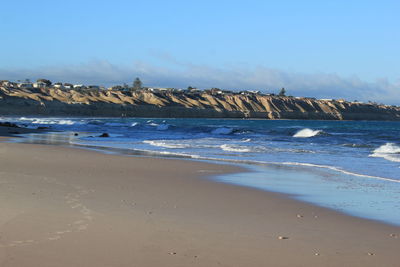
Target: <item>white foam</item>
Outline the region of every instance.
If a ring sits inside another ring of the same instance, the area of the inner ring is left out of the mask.
[[[44,124],[51,125],[55,124],[62,125],[71,125],[75,124],[75,122],[71,120],[65,119],[53,119],[35,118],[30,118],[22,117],[18,119],[20,120],[19,121],[23,122],[27,121],[31,123],[32,124]]]
[[[252,150],[248,147],[245,146],[233,145],[224,144],[220,146],[221,149],[225,151],[234,152],[251,152]]]
[[[380,157],[385,159],[389,161],[398,162],[400,162],[400,147],[396,145],[393,143],[385,143],[387,144],[381,146],[373,151],[374,152],[368,156],[373,157]]]
[[[152,122],[147,125],[152,126],[157,128],[155,129],[161,131],[168,130],[170,126],[170,125],[166,123],[157,124],[157,123]]]
[[[319,130],[314,130],[307,128],[306,128],[299,131],[295,134],[294,133],[293,137],[298,138],[307,138],[315,136],[321,133],[323,131]]]
[[[32,124],[50,124],[67,125],[73,125],[74,123],[73,121],[69,120],[52,120],[42,119],[38,119],[33,121],[32,120]]]
[[[146,140],[142,142],[154,146],[168,148],[177,149],[181,148],[185,148],[189,147],[189,145],[176,143],[168,143],[164,141],[154,140]]]

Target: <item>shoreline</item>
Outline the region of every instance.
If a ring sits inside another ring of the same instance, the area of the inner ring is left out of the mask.
[[[52,223],[43,223],[49,228],[53,228],[54,224],[66,229],[37,245],[29,222],[11,216],[2,220],[2,231],[6,236],[2,238],[3,250],[0,257],[13,257],[18,262],[4,266],[71,266],[73,254],[61,255],[60,247],[67,249],[77,245],[73,250],[78,256],[73,266],[83,266],[79,260],[86,260],[97,266],[110,266],[111,262],[125,266],[130,266],[135,263],[141,266],[219,266],[218,262],[227,266],[259,266],[267,264],[274,266],[397,266],[400,228],[371,220],[362,219],[293,199],[283,194],[216,182],[211,176],[220,175],[224,172],[233,173],[243,170],[232,166],[174,159],[132,157],[104,154],[90,150],[52,146],[8,143],[0,143],[2,178],[5,173],[25,182],[28,177],[45,186],[43,193],[33,181],[28,187],[23,183],[14,183],[15,188],[21,187],[22,191],[38,191],[34,194],[19,194],[27,203],[38,201],[37,196],[42,195],[41,204],[45,203],[46,210],[39,206],[30,207],[31,211],[25,211],[19,216],[32,216],[34,224],[40,220],[39,215],[47,217]],[[17,212],[11,208],[21,205],[21,199],[16,197],[14,201],[7,200],[3,187],[2,205],[7,203],[9,214]],[[67,219],[76,217],[78,208],[81,223],[62,226]],[[12,243],[13,235],[25,234],[27,243]],[[130,257],[128,251],[120,245],[113,249],[109,245],[122,243],[135,251],[135,257]],[[78,183],[78,187],[74,189],[79,196],[71,197],[69,190]],[[104,249],[111,249],[111,256],[101,255]],[[92,256],[87,257],[77,251],[77,247]],[[23,262],[28,256],[35,264]],[[52,191],[64,192],[59,196],[52,195]],[[3,247],[7,240],[14,247]],[[76,238],[88,246],[78,245]],[[139,231],[132,231],[132,226],[138,226]],[[112,227],[116,222],[122,229]],[[139,239],[128,237],[130,233]],[[44,234],[50,232],[43,227]],[[96,240],[105,242],[97,245]]]
[[[221,175],[208,177],[210,181],[257,190],[263,192],[280,194],[285,197],[311,205],[331,210],[347,216],[369,220],[397,227],[400,227],[400,224],[396,218],[390,218],[383,213],[380,217],[376,214],[357,209],[350,209],[335,207],[338,202],[333,206],[327,202],[316,200],[314,196],[309,192],[296,189],[294,193],[287,189],[282,189],[273,182],[268,186],[257,185],[246,182],[249,178],[244,178],[242,182],[230,178],[236,176],[254,176],[261,173],[268,173],[276,176],[278,169],[280,173],[283,170],[287,177],[294,169],[301,173],[304,172],[309,173],[308,177],[317,171],[316,176],[326,175],[330,172],[340,176],[342,175],[349,176],[349,180],[358,179],[362,182],[366,182],[370,179],[380,182],[400,182],[397,180],[376,176],[372,176],[364,174],[354,173],[329,166],[304,163],[288,162],[257,162],[223,159],[219,158],[195,157],[190,155],[163,153],[153,151],[107,147],[65,143],[62,139],[55,141],[55,139],[47,140],[47,138],[38,141],[35,136],[32,142],[23,140],[29,138],[29,134],[38,134],[34,128],[35,132],[29,133],[29,129],[25,129],[28,131],[24,136],[13,136],[22,138],[18,140],[12,141],[10,143],[30,144],[58,146],[75,149],[90,151],[103,154],[143,158],[167,159],[221,165],[232,166],[242,170],[231,174]],[[292,187],[296,182],[286,183],[286,188]],[[39,132],[39,137],[47,132]],[[355,200],[355,194],[350,199]],[[353,191],[353,194],[360,192]],[[321,168],[321,173],[317,170]],[[330,185],[335,192],[335,188]],[[379,199],[375,201],[385,201]],[[62,132],[53,132],[58,133],[62,134]],[[52,135],[52,132],[47,133]],[[340,184],[335,185],[340,187]]]
[[[49,133],[47,138],[41,134],[27,135],[20,139],[13,141],[19,143],[53,145],[92,151],[99,153],[133,157],[154,158],[163,159],[163,158],[233,166],[247,170],[238,173],[209,178],[215,182],[221,182],[232,185],[250,188],[268,193],[272,192],[282,194],[286,197],[312,205],[332,210],[345,215],[374,221],[398,227],[400,223],[397,216],[390,216],[394,204],[383,204],[393,202],[394,194],[398,195],[392,188],[384,183],[399,183],[399,181],[384,177],[355,173],[330,166],[305,163],[289,162],[263,162],[202,157],[176,153],[151,151],[146,150],[95,146],[79,144],[71,144],[68,133],[65,138],[62,132]],[[269,185],[265,186],[253,177],[257,176],[263,182],[265,174],[272,177],[284,174],[281,180],[286,180],[288,176],[303,176],[295,181],[288,182],[282,187],[277,179],[270,179]],[[350,192],[339,188],[351,185],[364,184],[364,192],[354,189]],[[294,185],[298,186],[307,181],[312,175],[319,178],[313,182],[308,184],[308,188],[291,189]],[[371,194],[369,201],[362,201],[352,209],[350,203],[359,201],[366,193]],[[321,176],[337,176],[341,182],[323,181]],[[376,195],[368,187],[380,186],[383,193]],[[311,189],[320,190],[320,194],[324,194],[324,198],[318,198]],[[329,201],[329,197],[332,197],[332,191],[336,194],[335,201]],[[378,202],[379,207],[368,209],[367,205],[376,206]],[[374,181],[381,184],[369,185],[370,181]],[[248,176],[243,179],[239,176]]]
[[[14,127],[0,126],[0,137],[12,137],[17,138],[19,134],[39,133],[44,133],[47,131],[43,129],[32,129],[21,127]]]

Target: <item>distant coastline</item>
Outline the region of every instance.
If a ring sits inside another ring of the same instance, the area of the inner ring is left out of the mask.
[[[318,99],[306,97],[298,97],[286,96],[284,90],[278,95],[261,93],[257,91],[245,91],[237,92],[227,91],[216,88],[201,90],[191,87],[187,89],[157,88],[142,87],[141,82],[136,80],[132,87],[126,86],[116,86],[106,89],[99,86],[90,86],[55,83],[42,79],[34,83],[28,82],[20,82],[0,81],[0,115],[32,115],[55,116],[94,116],[129,117],[225,118],[291,119],[334,120],[379,120],[400,121],[400,107],[374,103],[352,102],[341,99]]]

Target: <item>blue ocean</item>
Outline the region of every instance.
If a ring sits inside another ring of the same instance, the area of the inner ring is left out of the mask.
[[[246,167],[250,172],[225,176],[213,177],[217,181],[252,187],[257,189],[285,193],[295,198],[354,215],[400,225],[400,122],[352,121],[257,120],[205,119],[157,119],[135,118],[57,118],[35,117],[1,117],[0,121],[10,121],[29,128],[48,127],[51,132],[47,134],[31,134],[17,141],[24,142],[78,146],[110,153],[118,153],[129,155],[172,157],[235,164]],[[106,132],[110,137],[99,137]]]

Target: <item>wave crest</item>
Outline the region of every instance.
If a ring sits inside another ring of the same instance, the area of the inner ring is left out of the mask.
[[[400,162],[400,147],[393,143],[387,143],[372,151],[374,152],[368,156],[373,157],[380,157],[390,161],[396,162]]]
[[[224,144],[220,146],[221,149],[225,151],[234,152],[252,152],[252,150],[248,147],[245,146],[233,145]]]
[[[293,137],[298,138],[306,138],[313,137],[319,135],[324,132],[321,130],[314,130],[307,128],[305,128],[297,132],[293,135]]]
[[[19,119],[22,123],[23,122],[34,124],[47,125],[74,125],[75,123],[74,121],[67,119],[56,119],[36,118],[28,118],[22,117]]]

